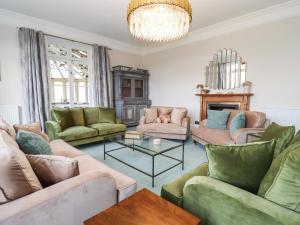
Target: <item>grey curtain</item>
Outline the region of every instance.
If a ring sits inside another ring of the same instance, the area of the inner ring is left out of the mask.
[[[32,29],[24,28],[20,28],[18,33],[19,39],[20,51],[22,74],[22,83],[24,94],[25,107],[25,111],[27,122],[31,123],[36,122],[40,122],[44,130],[44,126],[45,128],[45,123],[49,116],[50,107],[49,86],[48,69],[47,52],[46,47],[45,38],[44,34],[40,31],[36,31]]]
[[[92,100],[93,105],[97,106],[106,107],[113,107],[113,93],[112,74],[110,70],[110,62],[107,48],[102,46],[94,45],[93,48],[93,64],[94,71],[91,82]]]

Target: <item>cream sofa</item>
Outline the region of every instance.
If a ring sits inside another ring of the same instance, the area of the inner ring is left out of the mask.
[[[77,159],[79,163],[80,175],[56,184],[13,201],[0,205],[0,225],[82,225],[85,220],[130,196],[136,192],[136,181],[110,168],[93,158],[76,149],[62,140],[53,140],[50,144],[55,155],[58,155]],[[0,131],[0,135],[8,135],[5,131]],[[5,140],[12,140],[6,137]]]
[[[269,120],[266,119],[265,113],[252,111],[245,111],[246,121],[246,128],[239,129],[235,133],[231,135],[229,130],[231,122],[234,116],[241,111],[237,110],[224,110],[231,112],[227,124],[227,129],[211,129],[205,127],[206,120],[201,121],[200,126],[192,128],[192,137],[194,141],[203,144],[242,144],[247,142],[247,136],[252,133],[262,133],[265,129],[265,127],[269,124]]]
[[[184,140],[186,140],[188,136],[190,128],[190,119],[187,115],[182,121],[182,124],[180,125],[175,124],[171,123],[166,124],[162,123],[146,123],[145,116],[144,116],[140,118],[139,126],[137,126],[137,131],[138,131],[150,136],[169,139]],[[175,108],[173,107],[169,107],[153,106],[150,108],[157,108],[159,113],[161,109],[169,109],[173,110]],[[186,108],[177,107],[180,109],[185,109],[187,112]]]

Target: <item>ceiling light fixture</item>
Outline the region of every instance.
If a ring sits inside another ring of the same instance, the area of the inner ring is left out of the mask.
[[[131,34],[136,38],[147,41],[159,42],[163,42],[175,40],[183,37],[188,33],[190,24],[192,20],[192,9],[190,4],[188,0],[131,0],[128,7],[127,18]]]

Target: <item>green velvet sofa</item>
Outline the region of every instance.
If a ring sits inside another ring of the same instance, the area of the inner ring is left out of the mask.
[[[257,195],[216,179],[207,176],[208,172],[208,163],[204,163],[193,170],[174,181],[168,184],[162,185],[161,196],[171,202],[202,218],[204,222],[200,225],[300,225],[300,213],[275,203]],[[300,141],[300,130],[290,144],[291,149],[295,148],[296,151],[300,151],[299,145]],[[293,171],[297,172],[300,168],[291,167]],[[293,201],[299,202],[296,194]],[[298,184],[299,180],[295,179],[295,184]],[[282,191],[283,195],[282,197],[285,198],[284,191]],[[286,152],[289,151],[286,145]],[[277,143],[282,144],[282,142]]]
[[[48,135],[50,140],[58,139],[62,139],[70,144],[74,146],[96,142],[101,141],[107,138],[114,136],[117,134],[121,134],[126,131],[126,127],[120,120],[116,118],[116,114],[114,109],[110,108],[91,107],[89,108],[53,108],[51,111],[51,121],[46,121],[46,131]]]

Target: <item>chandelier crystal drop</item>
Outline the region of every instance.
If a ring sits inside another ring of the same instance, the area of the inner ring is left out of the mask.
[[[181,38],[188,33],[190,24],[192,20],[192,9],[190,4],[188,0],[131,0],[131,1],[128,7],[127,19],[131,33],[135,38],[147,41],[158,42],[165,42],[175,40]]]

